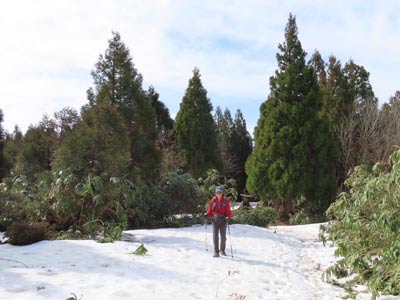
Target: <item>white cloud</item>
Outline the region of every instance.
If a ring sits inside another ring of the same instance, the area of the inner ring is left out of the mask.
[[[353,1],[242,1],[193,1],[173,0],[159,1],[65,0],[53,1],[49,0],[29,1],[16,0],[4,3],[0,12],[0,36],[3,43],[0,49],[0,105],[5,117],[4,127],[10,131],[16,123],[25,131],[29,124],[38,122],[44,113],[51,114],[65,106],[72,106],[78,109],[86,102],[86,90],[92,83],[90,73],[100,54],[105,52],[112,30],[119,31],[123,40],[131,51],[134,63],[143,76],[146,86],[153,84],[172,114],[176,113],[194,67],[199,67],[214,107],[228,104],[231,111],[241,108],[248,124],[256,124],[259,114],[258,107],[266,98],[269,92],[268,81],[276,68],[277,45],[284,40],[284,29],[290,12],[296,15],[300,39],[305,49],[309,54],[318,48],[326,60],[331,53],[344,63],[350,58],[363,65],[371,74],[371,81],[377,96],[384,102],[399,88],[400,44],[398,37],[400,23],[396,15],[400,8],[400,4],[390,0],[377,2]],[[252,103],[246,107],[239,107],[244,103]],[[248,107],[257,108],[249,112]]]

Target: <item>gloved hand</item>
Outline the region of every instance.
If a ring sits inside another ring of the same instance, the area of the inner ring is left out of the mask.
[[[230,218],[226,217],[226,223],[229,224],[230,220]]]
[[[207,213],[204,213],[204,218],[207,219],[208,217]]]

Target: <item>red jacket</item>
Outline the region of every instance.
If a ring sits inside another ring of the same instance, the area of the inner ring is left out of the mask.
[[[213,218],[214,214],[218,214],[223,215],[228,218],[231,218],[232,214],[231,212],[230,203],[228,199],[222,196],[220,200],[215,196],[210,200],[210,202],[209,206],[207,210],[207,214],[209,218]]]

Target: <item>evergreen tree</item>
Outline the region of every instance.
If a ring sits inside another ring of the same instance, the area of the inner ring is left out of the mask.
[[[232,139],[231,137],[232,150],[237,158],[237,167],[235,173],[233,177],[237,184],[238,191],[242,192],[246,185],[247,177],[245,170],[245,164],[253,149],[252,139],[250,134],[247,129],[246,122],[241,111],[238,109],[236,112],[234,122],[233,121]]]
[[[315,50],[315,51],[311,58],[309,62],[309,64],[314,70],[317,76],[318,81],[322,89],[326,87],[327,83],[327,79],[326,64],[318,50]]]
[[[83,178],[89,175],[94,176],[100,176],[107,180],[111,177],[122,177],[128,174],[130,158],[130,148],[129,133],[126,128],[124,120],[113,105],[107,101],[98,101],[89,109],[82,110],[82,120],[77,124],[75,129],[65,137],[61,145],[57,150],[53,164],[53,170],[71,173],[79,178]]]
[[[54,113],[54,115],[55,121],[57,125],[58,134],[60,138],[60,140],[62,140],[70,133],[74,130],[75,126],[79,123],[80,119],[79,113],[73,108],[70,107],[66,107],[64,108],[58,112]]]
[[[236,183],[236,187],[239,192],[242,192],[245,187],[247,176],[245,172],[245,163],[252,150],[252,139],[246,127],[246,122],[240,110],[237,110],[234,121],[228,108],[223,113],[218,105],[214,118],[217,126],[217,132],[218,146],[223,163],[222,175],[227,178],[234,179]]]
[[[150,86],[147,95],[150,100],[150,102],[155,111],[157,128],[159,132],[162,132],[173,129],[174,122],[170,116],[170,113],[167,107],[166,107],[164,103],[159,100],[159,95],[155,90],[153,86]]]
[[[6,176],[9,176],[10,174],[15,168],[17,160],[18,154],[20,152],[22,143],[23,135],[18,126],[16,125],[12,134],[7,133],[5,136],[5,142],[3,154],[4,154],[6,172]]]
[[[119,32],[112,32],[113,36],[108,42],[108,47],[105,52],[104,56],[100,55],[94,69],[91,73],[94,80],[95,90],[89,89],[89,98],[90,104],[94,104],[99,98],[108,99],[112,104],[117,104],[118,108],[123,110],[127,106],[132,105],[134,101],[134,97],[143,97],[142,83],[143,79],[135,67],[130,56],[129,50],[122,41]],[[130,113],[129,109],[126,113]]]
[[[343,158],[340,154],[344,152],[341,149],[341,137],[337,135],[342,130],[344,123],[350,115],[353,109],[353,100],[351,97],[348,84],[343,72],[341,64],[334,56],[330,56],[328,65],[326,65],[318,51],[316,51],[308,64],[313,67],[319,79],[320,87],[323,93],[323,103],[322,112],[329,120],[330,129],[334,146],[334,150],[337,154],[334,156],[337,158],[335,167],[332,171],[334,175],[336,186],[340,187],[344,181],[347,171],[344,163],[343,162]]]
[[[336,126],[342,122],[344,117],[348,116],[353,109],[353,100],[349,91],[349,86],[347,81],[344,75],[342,67],[340,62],[333,56],[329,56],[328,73],[328,77],[326,85],[323,89],[324,93],[324,111],[327,115],[332,125]]]
[[[231,145],[232,138],[233,122],[230,111],[226,108],[223,114],[219,105],[216,109],[214,118],[215,120],[217,131],[218,148],[222,161],[222,175],[228,178],[233,178],[235,170],[237,166],[237,158],[233,152],[232,143]]]
[[[344,76],[340,61],[339,61],[333,56],[329,56],[329,63],[326,64],[317,49],[309,61],[309,66],[313,67],[318,79],[319,84],[323,94],[323,102],[322,113],[327,115],[332,125],[337,124],[343,116],[348,114],[350,112],[352,105],[352,101],[349,95],[347,82]]]
[[[198,177],[205,175],[206,171],[211,168],[220,168],[221,162],[218,151],[216,128],[213,118],[211,114],[212,108],[211,102],[207,97],[207,91],[203,86],[200,77],[200,71],[196,67],[193,71],[193,76],[190,80],[184,96],[180,105],[180,109],[177,114],[174,128],[174,132],[179,153],[186,162],[186,167],[193,176]]]
[[[92,73],[95,85],[95,89],[89,89],[88,93],[89,105],[92,105],[100,100],[105,100],[109,101],[116,106],[117,110],[122,116],[130,135],[131,155],[131,167],[136,170],[138,174],[147,179],[156,179],[160,162],[159,154],[156,150],[157,129],[155,109],[152,106],[152,100],[146,94],[142,87],[142,76],[139,74],[134,65],[128,49],[122,41],[119,33],[113,32],[113,37],[109,42],[109,46],[104,55],[100,55],[95,69]]]
[[[341,63],[333,56],[330,57],[326,73],[324,73],[324,68],[325,64],[317,51],[310,60],[309,65],[314,67],[319,79],[319,83],[323,93],[323,106],[322,113],[329,118],[332,135],[338,155],[338,159],[336,163],[335,179],[337,187],[341,187],[349,170],[360,164],[374,162],[382,159],[380,143],[377,123],[379,119],[377,103],[377,99],[374,95],[369,79],[369,74],[364,67],[356,64],[351,60],[342,67]]]
[[[249,190],[263,199],[279,199],[284,206],[282,217],[288,217],[293,211],[293,201],[303,196],[307,201],[304,205],[314,213],[322,214],[329,204],[334,193],[333,181],[331,177],[331,142],[327,120],[321,117],[320,111],[322,107],[322,96],[314,70],[305,64],[305,53],[298,38],[298,34],[295,17],[290,14],[285,33],[285,43],[278,45],[281,52],[277,54],[278,68],[274,76],[270,77],[270,94],[266,102],[261,105],[260,116],[255,132],[255,148],[246,165],[246,170],[249,175],[247,185]]]
[[[355,64],[353,60],[348,61],[343,68],[343,73],[348,85],[349,91],[350,96],[353,102],[353,108],[356,114],[362,118],[365,113],[366,107],[372,104],[377,107],[378,103],[378,100],[375,96],[371,85],[369,81],[369,74],[364,67],[359,65]]]
[[[45,115],[40,123],[36,126],[30,126],[22,139],[18,153],[15,168],[16,175],[25,175],[29,180],[34,181],[43,173],[51,170],[51,164],[54,152],[58,144],[57,137],[56,125],[54,121]]]

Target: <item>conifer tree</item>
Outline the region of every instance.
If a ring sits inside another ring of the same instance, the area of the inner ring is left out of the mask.
[[[369,81],[369,74],[364,67],[356,64],[351,60],[346,63],[343,69],[344,76],[346,79],[350,90],[349,91],[352,99],[355,106],[355,110],[357,114],[362,115],[365,111],[365,107],[369,104],[373,104],[377,106],[378,100],[375,96],[371,85]]]
[[[168,109],[165,105],[164,103],[159,100],[159,95],[155,90],[153,86],[150,86],[147,92],[147,96],[150,100],[150,102],[155,111],[157,128],[159,132],[164,132],[168,130],[172,130],[174,122],[170,116],[170,113]]]
[[[222,161],[222,169],[221,174],[228,178],[233,178],[235,170],[237,166],[237,158],[233,152],[232,142],[232,138],[233,122],[230,111],[226,108],[223,114],[219,105],[216,109],[214,120],[215,120],[217,131],[218,148]]]
[[[69,133],[71,133],[77,124],[79,123],[80,119],[79,113],[73,108],[69,107],[66,107],[55,113],[54,114],[54,118],[57,125],[58,134],[61,141],[62,139],[66,137]]]
[[[250,134],[247,129],[246,122],[241,111],[239,109],[236,111],[235,118],[233,124],[232,136],[231,141],[232,146],[232,150],[237,158],[237,168],[233,177],[236,181],[237,187],[239,192],[242,192],[246,185],[247,175],[245,171],[245,164],[253,149],[252,139]]]
[[[379,145],[379,136],[377,123],[379,118],[377,103],[377,99],[374,95],[369,79],[369,74],[364,67],[356,64],[351,60],[341,67],[340,62],[331,56],[329,64],[329,73],[328,88],[325,92],[326,99],[330,101],[327,112],[331,122],[331,127],[333,132],[339,155],[339,161],[337,165],[337,170],[336,181],[338,186],[342,185],[349,170],[360,164],[371,163],[378,161],[379,157],[378,151]]]
[[[20,142],[15,168],[15,173],[18,175],[25,175],[30,181],[35,181],[41,173],[47,172],[51,170],[51,164],[54,152],[58,144],[57,138],[56,125],[54,121],[45,115],[37,126],[30,126]]]
[[[252,150],[252,139],[246,127],[246,122],[240,110],[238,109],[235,116],[234,121],[228,108],[223,113],[218,105],[215,115],[215,120],[217,127],[217,132],[218,146],[223,164],[222,174],[227,178],[231,178],[235,180],[237,190],[241,192],[245,187],[247,176],[245,172],[245,163]]]
[[[122,41],[119,33],[113,32],[113,36],[106,51],[104,56],[100,56],[95,68],[92,72],[95,88],[88,91],[89,106],[94,104],[98,101],[106,100],[112,103],[123,118],[130,135],[131,155],[131,166],[139,174],[146,179],[157,179],[160,165],[160,158],[155,145],[158,132],[157,130],[155,110],[152,105],[152,100],[146,94],[142,87],[142,77],[135,67],[133,63],[128,49]]]
[[[17,159],[22,148],[21,145],[22,145],[23,135],[18,126],[16,125],[15,124],[14,130],[11,134],[7,133],[5,136],[5,141],[3,153],[5,162],[6,174],[7,175],[9,175],[12,170],[15,170]]]
[[[330,56],[327,66],[317,50],[313,55],[309,63],[309,65],[313,67],[319,80],[320,87],[323,93],[323,97],[322,114],[328,118],[332,138],[334,146],[333,150],[336,152],[336,160],[335,167],[332,171],[334,176],[337,188],[341,186],[344,180],[348,170],[344,166],[341,147],[341,138],[337,135],[342,129],[344,125],[344,121],[348,119],[353,110],[353,100],[350,94],[348,83],[343,73],[343,70],[340,62],[334,56]]]
[[[286,218],[293,212],[293,201],[301,197],[307,199],[305,205],[312,213],[321,214],[328,207],[334,192],[333,181],[331,175],[331,142],[327,120],[320,117],[320,111],[322,107],[322,96],[314,70],[306,65],[305,60],[306,54],[299,41],[295,17],[290,14],[285,33],[285,42],[277,47],[281,52],[277,54],[278,68],[274,76],[270,77],[270,93],[267,101],[263,103],[260,109],[260,116],[255,132],[255,148],[246,165],[248,176],[247,188],[262,199],[279,199],[284,208],[281,216]]]
[[[314,70],[317,76],[318,81],[322,89],[326,86],[327,82],[326,64],[318,50],[315,50],[315,51],[311,58],[309,62],[309,64]]]
[[[193,76],[190,80],[184,96],[180,105],[180,109],[177,114],[174,128],[174,132],[179,153],[186,162],[186,167],[189,172],[196,177],[204,176],[209,168],[221,168],[221,162],[218,151],[216,127],[212,115],[212,105],[207,96],[207,91],[203,86],[200,77],[200,72],[198,68],[193,69]]]
[[[128,174],[130,157],[130,149],[129,132],[126,128],[124,120],[113,105],[107,101],[98,101],[89,109],[87,108],[82,110],[82,120],[77,124],[75,129],[65,137],[61,145],[57,150],[53,164],[53,171],[68,171],[79,178],[87,177],[90,174],[96,176],[102,176],[107,180],[111,177],[122,177]]]
[[[330,56],[328,66],[328,78],[325,86],[323,90],[324,92],[324,111],[327,115],[332,125],[336,126],[342,122],[344,117],[349,115],[353,109],[353,100],[349,92],[349,85],[343,73],[341,62],[334,57],[335,56]]]

